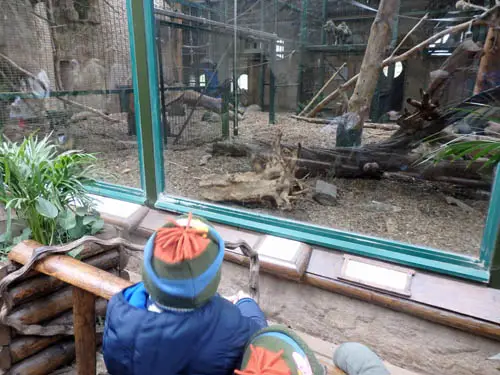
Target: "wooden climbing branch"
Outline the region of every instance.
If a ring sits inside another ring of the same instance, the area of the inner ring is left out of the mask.
[[[440,32],[423,41],[400,55],[386,58],[382,63],[382,67],[388,66],[398,62],[406,61],[410,57],[432,43],[446,35],[450,34],[454,34],[462,31],[468,29],[470,25],[483,25],[488,23],[488,17],[489,17],[500,8],[500,4],[495,6],[472,21],[468,21],[451,27]],[[313,117],[325,107],[330,102],[340,94],[352,87],[358,81],[359,75],[358,73],[326,97],[314,108],[305,116],[309,117]]]
[[[426,13],[405,36],[391,54],[389,58],[393,58],[396,54],[397,51],[403,46],[406,41],[411,35],[412,33],[416,31],[421,24],[428,18],[428,13]]]
[[[397,130],[401,127],[400,126],[396,124],[387,124],[369,123],[365,123],[364,127],[374,129],[392,131]],[[330,119],[311,118],[302,116],[293,115],[290,117],[300,121],[301,121],[318,124],[323,124],[327,125],[332,123],[332,120]]]
[[[314,103],[317,99],[330,84],[337,76],[346,65],[345,61],[342,65],[330,78],[320,89],[316,94],[310,101],[306,106],[297,116],[301,116],[309,110],[309,109]]]
[[[96,109],[80,103],[64,98],[60,97],[56,98],[59,99],[59,100],[66,103],[82,109],[93,113],[102,118],[110,122],[114,123],[119,122],[119,119],[116,119]]]

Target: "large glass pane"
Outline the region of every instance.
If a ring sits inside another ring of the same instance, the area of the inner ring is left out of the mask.
[[[3,2],[0,30],[0,130],[3,135],[16,142],[35,131],[40,137],[50,133],[61,151],[74,148],[97,154],[98,162],[94,174],[99,180],[127,186],[141,188],[134,111],[128,25],[125,1],[70,0],[66,1],[46,1],[8,0]]]
[[[495,75],[487,75],[485,84],[478,88],[479,64],[488,27],[479,25],[465,26],[455,33],[444,31],[470,19],[470,14],[459,12],[451,2],[430,8],[407,0],[389,18],[393,24],[391,32],[372,38],[376,43],[368,46],[370,31],[380,3],[373,1],[360,3],[315,0],[289,1],[270,0],[250,1],[206,1],[193,4],[171,2],[165,11],[156,13],[159,33],[160,79],[163,89],[162,116],[165,138],[166,192],[171,195],[211,202],[333,228],[477,257],[483,233],[493,175],[491,166],[481,167],[498,152],[488,143],[489,152],[474,151],[452,163],[449,158],[438,163],[432,162],[445,145],[454,140],[498,142],[499,126]],[[368,50],[371,56],[388,57],[408,53],[408,57],[365,75],[371,66],[365,65],[357,92],[354,84]],[[419,43],[440,32],[441,36],[425,47],[411,51]],[[363,133],[358,125],[356,114],[364,120]],[[429,16],[410,32],[427,11]],[[420,89],[429,93],[431,102],[421,95]],[[469,102],[465,100],[482,91]],[[237,82],[236,93],[231,82]]]

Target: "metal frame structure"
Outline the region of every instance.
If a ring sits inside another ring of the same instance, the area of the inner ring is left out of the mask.
[[[142,190],[134,189],[102,183],[92,189],[94,193],[115,198],[146,204],[150,207],[178,213],[193,212],[215,222],[279,236],[349,253],[392,262],[452,276],[488,284],[500,289],[500,164],[497,168],[479,258],[472,257],[404,243],[352,233],[276,217],[169,195],[164,192],[163,144],[161,135],[156,54],[154,42],[155,34],[154,10],[151,0],[127,0],[131,41],[132,67],[137,128]]]

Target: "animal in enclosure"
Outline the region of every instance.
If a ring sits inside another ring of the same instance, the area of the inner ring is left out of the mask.
[[[55,142],[58,153],[62,153],[67,151],[74,150],[76,146],[74,137],[68,134],[67,132],[63,131],[59,131],[56,136],[56,142]]]
[[[341,45],[350,43],[352,40],[352,32],[349,27],[344,21],[337,25],[331,20],[328,20],[323,27],[327,35],[327,43],[330,45]]]

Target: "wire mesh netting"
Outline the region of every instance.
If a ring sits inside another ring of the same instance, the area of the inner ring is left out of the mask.
[[[97,153],[98,167],[94,173],[101,179],[139,187],[137,148],[136,143],[128,26],[125,2],[116,0],[49,0],[45,1],[13,0],[1,0],[2,17],[0,21],[0,128],[4,136],[14,141],[20,140],[26,135],[36,133],[40,136],[50,134],[61,151],[77,148],[92,153]],[[124,172],[127,178],[122,178]]]
[[[228,137],[237,134],[237,117],[241,118],[241,109],[235,111],[235,106],[246,107],[251,102],[261,102],[258,98],[261,92],[257,82],[249,82],[249,69],[260,69],[265,71],[269,58],[267,51],[270,47],[269,35],[239,32],[235,35],[232,27],[234,20],[233,14],[234,8],[227,2],[210,6],[194,3],[187,5],[174,3],[155,8],[157,41],[156,48],[158,56],[162,126],[166,142],[175,145],[199,145]],[[176,19],[176,12],[182,14],[182,18]],[[233,83],[236,82],[236,96]]]

